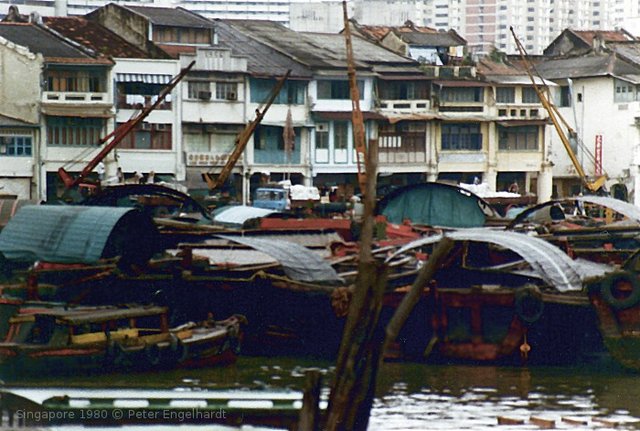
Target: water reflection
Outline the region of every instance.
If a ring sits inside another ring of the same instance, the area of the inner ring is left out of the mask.
[[[633,374],[614,367],[591,366],[573,367],[542,367],[532,368],[386,363],[379,374],[377,393],[370,424],[370,430],[445,430],[471,429],[516,430],[541,429],[529,422],[531,416],[554,421],[557,429],[606,429],[611,427],[595,422],[593,418],[604,418],[618,423],[617,429],[640,429],[640,374]],[[300,390],[304,381],[304,371],[309,368],[319,368],[325,375],[325,385],[329,384],[333,372],[332,363],[290,358],[255,358],[240,358],[237,364],[231,367],[144,373],[77,376],[70,378],[46,379],[35,376],[17,381],[8,376],[2,376],[8,386],[111,388],[188,388],[192,390],[207,390],[236,388],[246,388],[269,391],[287,389]],[[525,425],[515,426],[497,425],[498,416],[525,420]],[[564,422],[563,417],[586,423],[577,425]]]

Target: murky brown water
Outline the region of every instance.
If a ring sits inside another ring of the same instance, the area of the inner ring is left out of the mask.
[[[640,374],[627,372],[614,366],[550,367],[531,368],[387,363],[381,370],[378,381],[378,392],[370,422],[370,430],[516,430],[541,429],[530,421],[531,416],[554,422],[556,429],[609,429],[616,425],[616,429],[640,429]],[[265,390],[300,389],[304,380],[304,370],[313,367],[321,369],[325,374],[325,384],[329,382],[332,372],[332,363],[288,358],[254,358],[242,358],[232,367],[195,370],[182,370],[154,373],[115,374],[96,376],[75,376],[71,378],[42,379],[37,377],[17,380],[3,376],[7,386],[103,388],[171,388],[182,387],[198,390],[236,388],[248,388]],[[525,424],[516,426],[498,425],[499,416],[524,420]],[[605,419],[609,424],[600,423],[596,419]]]

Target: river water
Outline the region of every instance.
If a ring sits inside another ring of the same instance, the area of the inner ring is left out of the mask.
[[[369,430],[516,430],[541,429],[538,424],[531,422],[531,417],[551,421],[557,429],[640,429],[640,374],[625,371],[609,363],[564,367],[513,367],[442,365],[388,362],[381,368],[378,379],[377,394],[370,422]],[[318,368],[322,371],[325,386],[329,384],[333,372],[332,363],[294,358],[241,357],[235,365],[228,367],[188,370],[83,376],[68,378],[44,379],[36,377],[16,380],[9,376],[2,376],[6,386],[34,387],[117,388],[121,390],[178,388],[193,390],[238,389],[245,388],[267,391],[278,391],[284,388],[296,390],[301,389],[304,379],[304,371],[309,368]],[[524,421],[524,425],[498,425],[498,417]]]

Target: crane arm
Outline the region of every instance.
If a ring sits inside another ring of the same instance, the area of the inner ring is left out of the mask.
[[[526,72],[541,103],[547,112],[562,143],[572,163],[585,186],[591,191],[595,192],[601,188],[606,180],[606,176],[602,176],[594,181],[590,181],[576,155],[572,148],[566,133],[562,130],[561,123],[567,127],[569,135],[578,135],[569,125],[559,112],[556,106],[551,103],[536,81],[532,73],[533,67],[526,55],[526,51],[517,37],[512,26],[510,30],[513,36],[522,61],[525,66]]]
[[[346,1],[343,0],[344,37],[345,37],[350,93],[352,104],[352,119],[354,142],[354,148],[356,152],[358,176],[358,181],[362,196],[366,193],[367,176],[366,169],[366,148],[364,122],[359,102],[360,96],[356,78],[356,72],[349,21],[347,11]]]
[[[67,189],[71,188],[80,184],[107,155],[112,150],[133,130],[154,110],[158,107],[191,69],[196,64],[193,60],[186,68],[182,69],[180,73],[172,78],[168,84],[161,90],[156,101],[151,105],[142,109],[136,116],[130,119],[116,128],[110,133],[99,140],[100,145],[106,144],[102,150],[85,166],[78,176],[74,178],[63,168],[59,168],[58,173],[64,184]]]
[[[219,188],[224,184],[240,157],[253,133],[264,117],[266,113],[275,100],[287,79],[291,73],[289,69],[278,81],[275,86],[271,91],[266,102],[256,109],[256,115],[254,119],[246,125],[246,127],[240,132],[235,141],[235,146],[225,165],[215,180],[212,177],[210,173],[202,173],[203,177],[207,184],[210,190],[215,190]]]

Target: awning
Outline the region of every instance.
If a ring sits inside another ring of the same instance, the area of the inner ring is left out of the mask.
[[[540,120],[517,120],[499,121],[496,123],[500,126],[508,128],[511,127],[516,127],[530,125],[542,125],[549,124],[548,120],[544,120],[538,119]]]
[[[116,73],[116,82],[134,82],[150,84],[167,84],[171,81],[172,77],[171,75],[159,74],[150,74],[128,73]]]

